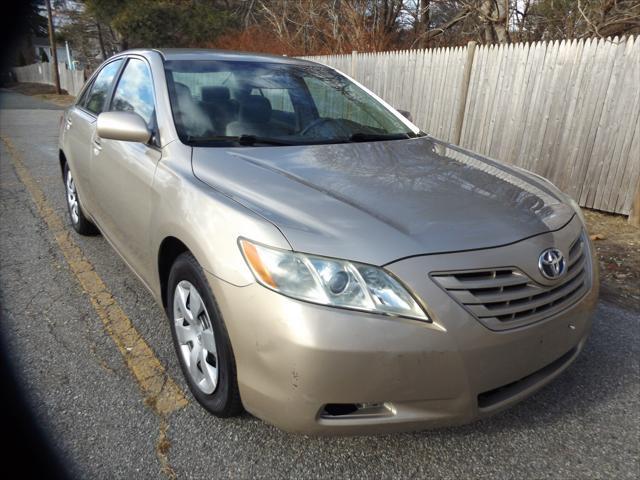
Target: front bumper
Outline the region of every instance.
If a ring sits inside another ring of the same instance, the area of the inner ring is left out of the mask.
[[[569,366],[581,351],[589,331],[598,293],[597,271],[592,267],[593,279],[586,295],[562,313],[528,326],[499,332],[489,330],[428,278],[429,267],[436,258],[420,257],[403,261],[387,267],[405,281],[418,297],[427,300],[432,323],[325,307],[290,299],[255,284],[244,287],[235,287],[212,276],[208,276],[229,332],[234,351],[242,401],[249,412],[285,430],[296,432],[320,434],[356,434],[412,430],[460,424],[497,412],[523,399],[553,379]],[[327,404],[375,405],[349,415],[328,415],[324,412]],[[465,254],[456,254],[454,259],[437,256],[440,262],[466,262]],[[554,234],[547,234],[543,242],[554,243]],[[511,246],[498,249],[501,255],[509,254]]]

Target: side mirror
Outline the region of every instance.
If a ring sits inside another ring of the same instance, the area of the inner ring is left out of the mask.
[[[98,136],[104,139],[110,139],[124,141],[148,143],[151,137],[151,133],[144,119],[134,112],[115,111],[113,112],[105,112],[98,115],[97,122],[97,132]]]
[[[411,122],[413,122],[412,114],[409,111],[397,109],[397,111],[401,114],[408,120]]]

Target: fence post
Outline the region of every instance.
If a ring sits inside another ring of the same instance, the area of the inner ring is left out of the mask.
[[[351,54],[351,61],[350,76],[355,79],[356,71],[356,63],[357,51],[353,50]]]
[[[636,188],[634,199],[631,209],[631,211],[628,217],[628,223],[632,225],[640,227],[640,182]]]
[[[460,102],[458,110],[456,114],[453,136],[453,143],[459,145],[461,140],[462,130],[470,81],[475,51],[477,44],[475,41],[469,41],[467,45],[467,56],[463,72],[463,77],[460,92]]]

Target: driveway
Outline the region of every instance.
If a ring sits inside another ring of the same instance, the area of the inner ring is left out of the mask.
[[[2,90],[0,100],[0,191],[0,325],[14,369],[25,389],[38,422],[49,431],[61,456],[79,478],[302,478],[582,478],[638,478],[640,449],[640,380],[639,375],[640,313],[614,304],[600,303],[586,350],[566,373],[528,400],[502,414],[464,427],[405,434],[347,438],[312,438],[287,434],[247,414],[235,419],[217,419],[201,409],[186,390],[172,347],[169,329],[162,310],[102,237],[79,237],[69,228],[57,154],[57,127],[61,112],[54,106]],[[157,379],[161,389],[174,384],[173,400],[165,410],[150,393]],[[153,365],[147,376],[140,373],[132,350],[146,346],[143,366]],[[129,345],[123,333],[134,335],[135,345]],[[94,283],[102,281],[97,301]]]

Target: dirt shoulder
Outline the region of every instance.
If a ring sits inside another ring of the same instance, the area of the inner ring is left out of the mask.
[[[587,226],[600,260],[601,288],[601,298],[618,304],[624,307],[640,311],[640,228],[630,225],[627,221],[626,217],[589,210],[583,210],[587,221]]]
[[[67,94],[67,92],[63,90],[63,94],[59,95],[55,93],[55,87],[50,85],[35,83],[10,83],[12,84],[3,85],[3,87],[15,92],[35,97],[48,102],[59,106],[66,107],[70,105],[75,101],[75,97]]]

